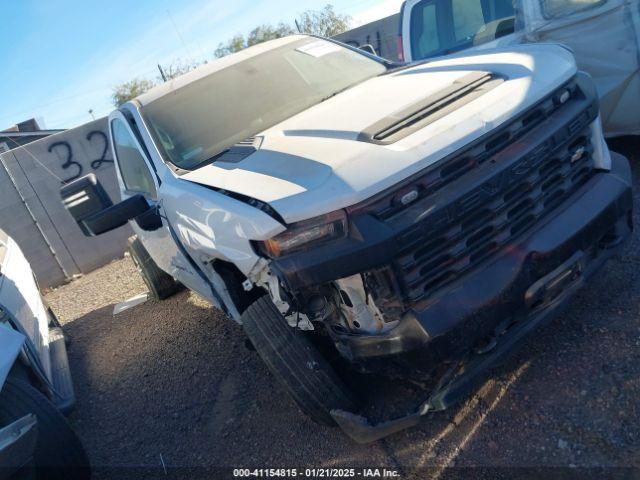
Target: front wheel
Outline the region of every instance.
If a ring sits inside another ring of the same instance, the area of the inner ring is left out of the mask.
[[[29,414],[34,414],[37,418],[38,435],[34,457],[35,465],[38,479],[73,480],[84,480],[90,478],[90,468],[88,459],[79,439],[63,415],[44,395],[25,380],[9,377],[0,391],[0,425],[7,425]]]
[[[354,411],[357,405],[354,395],[336,374],[332,367],[303,333],[289,326],[284,318],[268,296],[263,296],[248,307],[242,316],[243,327],[256,350],[271,372],[284,386],[290,395],[303,412],[318,423],[331,426],[336,425],[329,412],[334,409]]]
[[[149,254],[140,240],[136,235],[128,239],[130,256],[147,287],[152,298],[156,300],[163,300],[168,298],[181,291],[184,287],[172,277],[159,268]]]

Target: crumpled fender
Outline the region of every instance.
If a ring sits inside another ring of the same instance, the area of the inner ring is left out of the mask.
[[[0,389],[4,383],[20,352],[25,341],[26,337],[20,333],[4,325],[0,324]]]

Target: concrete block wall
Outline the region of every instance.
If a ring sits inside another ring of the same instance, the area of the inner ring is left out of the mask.
[[[6,170],[0,166],[0,228],[19,242],[23,250],[30,252],[29,258],[31,263],[37,266],[41,277],[55,285],[65,281],[66,276],[55,259],[38,227],[21,198]]]
[[[0,170],[0,184],[2,188],[0,210],[0,227],[17,241],[30,261],[42,287],[51,287],[59,285],[74,275],[88,272],[122,256],[126,246],[126,239],[132,234],[130,228],[126,226],[101,236],[90,238],[84,236],[61,202],[59,191],[64,182],[92,173],[96,175],[114,201],[118,201],[119,197],[112,155],[108,140],[106,119],[100,119],[77,128],[53,135],[0,155],[3,166]],[[14,212],[9,205],[17,205]]]

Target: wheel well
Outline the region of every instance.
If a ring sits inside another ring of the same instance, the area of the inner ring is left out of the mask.
[[[241,314],[254,302],[266,293],[262,288],[255,286],[249,291],[244,290],[243,284],[247,279],[245,275],[232,263],[221,260],[216,260],[212,265],[217,274],[222,278],[229,294],[240,314]]]

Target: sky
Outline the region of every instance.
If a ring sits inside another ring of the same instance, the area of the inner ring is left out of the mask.
[[[158,74],[157,65],[187,59],[200,60],[211,59],[218,44],[238,33],[245,34],[258,25],[283,21],[291,24],[298,15],[308,9],[318,10],[330,2],[337,13],[351,15],[353,27],[399,12],[402,0],[138,0],[21,0],[3,2],[3,21],[0,30],[0,130],[32,117],[43,120],[46,128],[69,128],[91,121],[90,108],[96,119],[112,111],[111,94],[114,86],[137,77],[155,79]]]

